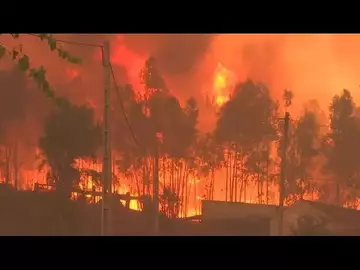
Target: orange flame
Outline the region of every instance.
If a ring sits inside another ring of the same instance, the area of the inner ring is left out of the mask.
[[[218,63],[218,65],[215,71],[214,77],[213,88],[213,94],[212,92],[214,106],[215,105],[219,107],[220,107],[230,99],[230,97],[235,81],[235,77],[233,73],[229,70],[224,67],[221,63]]]

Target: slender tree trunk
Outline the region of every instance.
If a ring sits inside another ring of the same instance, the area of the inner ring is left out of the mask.
[[[239,168],[238,164],[239,160],[238,153],[239,152],[235,151],[235,163],[234,174],[235,178],[234,176],[235,188],[234,186],[235,192],[234,197],[234,201],[237,202],[238,187],[238,183],[239,177],[238,172]]]
[[[11,165],[12,147],[10,146],[6,146],[5,153],[5,161],[6,165],[5,172],[5,182],[6,184],[10,184],[11,180]]]
[[[184,211],[185,207],[184,206],[185,202],[185,198],[184,196],[186,192],[185,191],[187,185],[189,173],[188,171],[184,176],[183,180],[182,181],[181,198],[181,210],[180,210],[185,217],[185,213]]]
[[[214,200],[215,182],[215,170],[213,167],[211,173],[212,184],[211,199],[212,200]]]
[[[191,192],[191,186],[193,185],[188,185],[187,183],[186,188],[186,196],[185,211],[185,217],[187,217],[188,211],[189,200]]]
[[[162,163],[162,168],[163,174],[162,172],[163,182],[163,186],[166,187],[166,175],[167,177],[166,170],[166,158],[164,157],[161,159]]]
[[[229,197],[229,201],[232,201],[232,150],[229,149],[229,161],[228,165],[229,173],[229,188],[228,193]]]
[[[228,199],[228,188],[229,182],[228,184],[229,180],[229,153],[227,156],[225,166],[226,164],[226,171],[225,182],[226,180],[225,187],[225,200],[227,203]]]
[[[18,164],[19,166],[18,161],[18,146],[17,142],[15,142],[14,149],[14,186],[17,191],[19,188],[19,175]]]
[[[155,181],[152,181],[152,184],[150,182],[151,177],[153,174],[153,165],[155,161],[155,157],[150,157],[146,167],[147,177],[147,192],[149,195],[152,194],[151,186],[155,183],[153,183]]]
[[[171,184],[170,189],[173,193],[175,184],[174,181],[175,183],[174,177],[175,179],[175,166],[174,159],[171,159]]]
[[[182,167],[181,165],[179,172],[179,176],[177,180],[177,186],[176,195],[179,196],[181,187],[182,180],[183,178],[183,173],[184,175],[187,169],[187,164],[185,163],[184,165],[184,162]]]
[[[195,179],[194,186],[194,203],[195,215],[197,212],[197,190],[196,185],[196,181]]]
[[[239,198],[239,202],[242,202],[242,197],[244,189],[244,182],[245,180],[243,172],[241,175],[241,182]]]
[[[269,202],[269,151],[267,151],[266,169],[266,203],[268,206]]]
[[[261,185],[260,181],[261,183],[260,174],[261,173],[257,172],[257,183],[258,199],[258,203],[261,204],[261,195],[260,186]]]
[[[236,166],[237,160],[236,151],[234,151],[233,167],[232,172],[232,177],[233,175],[232,179],[231,192],[232,190],[231,195],[231,201],[234,202],[235,200],[234,196],[235,194],[235,190],[236,174]]]
[[[247,176],[244,180],[244,201],[246,204],[247,196]]]
[[[339,182],[337,182],[336,187],[336,197],[337,205],[340,207],[342,207],[341,192],[341,186]]]
[[[144,163],[142,170],[142,196],[145,196],[146,194],[146,180],[147,182],[146,178],[145,165]]]

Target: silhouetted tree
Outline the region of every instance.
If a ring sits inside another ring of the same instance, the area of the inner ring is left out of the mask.
[[[221,145],[217,145],[213,138],[212,134],[208,133],[199,137],[196,146],[196,154],[198,158],[198,167],[199,175],[207,180],[207,184],[205,186],[205,193],[204,197],[209,200],[213,200],[215,191],[215,182],[216,170],[221,168],[223,164],[224,160],[224,150]]]
[[[227,190],[228,188],[230,201],[237,201],[238,195],[238,183],[241,177],[241,185],[239,195],[239,201],[243,194],[246,201],[246,189],[248,176],[244,172],[246,159],[252,151],[259,151],[264,149],[263,141],[265,137],[270,138],[269,142],[275,138],[276,133],[274,124],[277,110],[277,105],[271,98],[269,90],[266,86],[249,80],[244,83],[238,84],[235,88],[234,92],[230,100],[220,109],[220,113],[214,135],[217,141],[227,146],[226,160],[228,180]]]
[[[124,172],[130,177],[135,178],[139,194],[145,195],[151,193],[151,181],[153,170],[153,160],[155,155],[155,151],[159,151],[160,155],[160,168],[162,179],[164,182],[164,188],[167,188],[178,196],[183,193],[184,185],[187,182],[188,172],[191,166],[188,161],[193,154],[191,148],[196,139],[197,132],[196,128],[198,113],[197,102],[192,98],[187,101],[185,107],[182,108],[177,98],[171,94],[166,85],[157,68],[155,59],[150,57],[146,62],[140,77],[142,85],[145,89],[140,89],[138,94],[130,87],[123,89],[123,95],[124,105],[131,127],[141,146],[135,145],[123,120],[119,122],[123,134],[117,134],[117,140],[123,140],[117,144],[122,156],[118,162],[120,171]],[[140,188],[139,179],[142,179],[142,188]],[[159,134],[162,138],[159,140]]]
[[[36,92],[34,94],[34,87],[28,83],[25,75],[16,67],[9,70],[0,71],[0,147],[2,148],[0,153],[2,172],[7,183],[11,183],[14,177],[10,177],[13,175],[12,171],[15,164],[15,155],[18,142],[21,141],[24,146],[34,146],[35,141],[33,129],[36,128],[36,123],[41,123],[47,110],[50,108],[48,103],[44,99],[42,93]]]
[[[160,202],[161,212],[166,216],[170,218],[174,218],[178,217],[181,200],[177,194],[166,187],[164,187],[162,196],[161,194],[160,197]]]
[[[101,141],[101,131],[98,125],[94,125],[94,114],[93,110],[85,106],[76,106],[67,102],[67,105],[58,109],[51,114],[44,126],[44,134],[39,140],[39,146],[47,161],[51,168],[51,174],[56,186],[56,190],[65,195],[70,196],[71,189],[79,179],[79,172],[72,166],[77,158],[82,158],[93,157]]]
[[[355,105],[351,94],[348,90],[344,90],[340,95],[335,95],[330,106],[330,132],[326,137],[323,149],[324,153],[327,158],[327,163],[325,169],[333,173],[336,181],[336,201],[339,206],[342,206],[345,201],[344,191],[350,188],[353,189],[358,189],[359,185],[359,171],[360,157],[358,154],[360,150],[360,143],[359,139],[360,133],[360,120],[354,114],[356,106]]]
[[[313,191],[312,173],[314,169],[314,159],[319,153],[318,151],[320,139],[320,127],[316,114],[306,109],[298,121],[294,121],[290,122],[288,146],[287,150],[286,181],[285,183],[286,195],[288,201],[293,201],[299,198],[303,198],[304,195]]]
[[[25,73],[35,81],[39,87],[45,94],[45,95],[54,100],[57,104],[61,106],[63,101],[62,98],[56,97],[55,93],[52,88],[46,77],[46,70],[43,66],[36,68],[30,66],[30,59],[28,55],[24,53],[23,46],[8,46],[2,42],[0,42],[0,60],[6,55],[10,57],[21,71]],[[80,63],[80,59],[72,56],[60,46],[55,37],[51,34],[30,34],[35,38],[47,43],[50,50],[56,52],[59,57],[71,63],[75,64]],[[0,34],[3,35],[7,35],[15,40],[26,34]]]

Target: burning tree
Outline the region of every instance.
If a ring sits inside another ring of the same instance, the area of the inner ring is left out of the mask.
[[[236,86],[232,97],[221,109],[214,135],[217,141],[226,147],[226,156],[225,160],[226,168],[226,199],[230,198],[230,201],[237,201],[246,200],[246,190],[248,181],[250,176],[255,177],[248,171],[250,163],[246,160],[250,161],[249,157],[252,151],[260,152],[267,147],[264,138],[270,138],[270,142],[276,135],[274,123],[276,115],[277,104],[271,99],[269,90],[264,85],[255,83],[249,80]],[[259,177],[257,181],[262,181]],[[266,159],[260,162],[266,162]]]
[[[51,176],[56,186],[56,190],[65,196],[70,197],[72,187],[79,181],[79,172],[73,166],[77,158],[84,158],[93,157],[101,142],[101,131],[99,125],[94,125],[94,114],[93,110],[85,106],[75,106],[64,100],[62,104],[68,104],[59,108],[50,115],[44,126],[44,133],[39,140],[39,146],[45,158],[45,161],[50,165],[51,171]]]
[[[33,122],[39,123],[44,117],[44,112],[48,106],[50,108],[50,102],[43,102],[45,98],[40,92],[34,92],[34,86],[27,83],[27,77],[16,67],[9,70],[5,70],[0,72],[0,130],[0,137],[2,172],[6,183],[12,183],[17,187],[18,173],[21,164],[25,160],[18,160],[18,145],[20,144],[24,146],[33,148],[37,142],[37,138],[34,138],[34,129],[37,129]]]
[[[131,137],[129,132],[124,132],[126,123],[122,120],[118,121],[119,125],[116,129],[120,131],[117,135],[117,147],[121,154],[121,158],[118,161],[119,168],[126,176],[135,180],[139,196],[151,195],[151,181],[153,177],[154,165],[154,160],[158,151],[159,155],[159,171],[165,198],[167,194],[176,194],[172,196],[184,201],[188,194],[188,178],[190,173],[193,168],[193,152],[191,149],[196,139],[197,132],[196,128],[198,113],[197,102],[192,98],[188,100],[184,108],[180,104],[177,98],[171,94],[159,72],[154,58],[149,58],[146,62],[141,74],[141,81],[144,88],[142,92],[138,93],[131,87],[127,87],[123,89],[124,106],[127,112],[127,116],[139,145],[136,145]],[[174,204],[177,208],[175,212],[179,213],[181,202]]]
[[[330,106],[330,126],[331,130],[324,140],[323,151],[327,159],[327,163],[324,170],[334,174],[336,182],[336,201],[339,206],[343,205],[345,201],[351,201],[356,205],[356,200],[359,189],[360,177],[359,179],[360,159],[359,153],[360,149],[360,143],[359,139],[360,135],[360,119],[354,115],[356,107],[351,94],[348,90],[344,90],[340,95],[335,95]],[[347,197],[345,193],[346,189],[348,192]]]
[[[188,189],[188,184],[189,175],[193,169],[193,153],[191,149],[196,139],[197,132],[196,127],[198,112],[196,101],[193,98],[188,100],[185,108],[182,108],[178,100],[168,92],[159,92],[154,93],[149,99],[149,110],[150,114],[148,119],[153,127],[155,127],[155,131],[160,134],[162,138],[160,142],[155,142],[155,147],[157,147],[160,154],[160,167],[162,178],[163,186],[182,200],[185,208],[187,204],[187,199],[190,193]]]
[[[297,122],[290,123],[288,145],[287,143],[286,178],[285,185],[286,195],[286,199],[289,203],[300,198],[303,198],[305,194],[309,194],[315,191],[316,186],[312,174],[314,170],[314,162],[319,155],[320,127],[317,117],[314,112],[305,109],[304,113]],[[281,139],[278,149],[278,154],[280,155],[283,144]]]
[[[200,177],[204,177],[207,181],[204,192],[205,192],[204,198],[213,200],[215,192],[215,183],[216,171],[222,167],[224,162],[224,149],[221,145],[217,145],[212,133],[207,133],[199,137],[196,146],[196,152],[198,156],[198,162],[197,167],[198,171]]]

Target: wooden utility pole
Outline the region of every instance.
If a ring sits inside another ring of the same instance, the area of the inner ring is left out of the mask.
[[[279,236],[282,236],[283,226],[283,219],[284,205],[285,191],[286,169],[287,158],[286,157],[287,153],[288,135],[289,123],[290,119],[290,115],[287,111],[285,114],[284,121],[284,129],[282,150],[281,161],[280,181],[279,186]]]
[[[153,182],[153,196],[154,214],[154,234],[157,235],[159,234],[159,143],[157,139],[156,143],[154,159],[154,163]]]
[[[110,56],[110,46],[108,41],[106,41],[103,46],[102,51],[102,56],[104,72],[104,128],[103,132],[104,140],[104,148],[103,167],[102,200],[101,232],[102,236],[110,235],[109,227],[110,205],[109,200],[109,196],[111,192],[111,181],[112,177],[111,158],[110,131],[110,107],[111,93],[110,89],[111,83]]]

